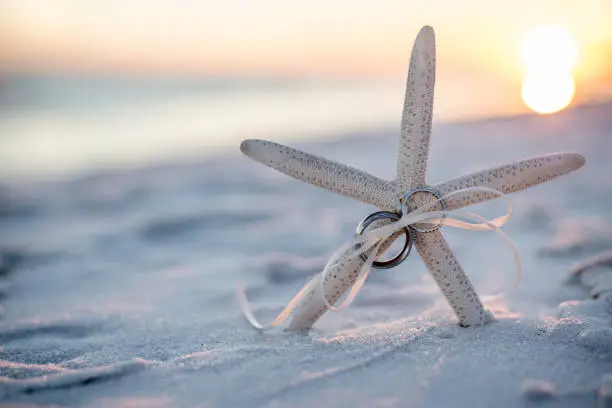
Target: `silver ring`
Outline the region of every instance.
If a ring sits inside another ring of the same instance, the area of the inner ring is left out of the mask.
[[[412,232],[409,228],[404,227],[403,232],[406,237],[404,245],[400,253],[390,260],[384,261],[374,261],[372,267],[379,269],[390,269],[402,263],[410,253],[413,246],[414,240]],[[380,220],[389,219],[393,221],[397,221],[401,219],[400,215],[392,212],[382,211],[371,213],[358,224],[356,231],[356,235],[362,235],[368,226],[375,222]],[[366,261],[367,257],[365,253],[361,253],[360,256],[362,260]]]
[[[441,203],[442,211],[446,210],[446,203],[441,194],[437,191],[431,188],[427,187],[420,187],[422,188],[417,188],[410,191],[402,198],[401,203],[402,201],[401,210],[403,215],[407,215],[409,211],[408,206],[408,199],[416,193],[421,192],[426,192],[431,194]],[[420,228],[413,225],[408,226],[415,231],[421,233],[426,233],[435,231],[439,229],[442,225],[433,225],[429,228]]]

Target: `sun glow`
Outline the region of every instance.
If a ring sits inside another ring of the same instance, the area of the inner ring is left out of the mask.
[[[578,48],[574,39],[564,28],[555,26],[540,26],[529,32],[525,38],[523,46],[523,57],[527,70],[527,74],[523,81],[522,96],[525,103],[530,109],[542,114],[547,114],[557,112],[568,106],[571,102],[575,91],[574,81],[571,72],[578,58]]]
[[[575,90],[573,78],[569,73],[553,73],[545,74],[533,73],[528,75],[523,81],[522,94],[523,99],[529,108],[541,114],[547,114],[557,112],[568,106],[572,100]]]

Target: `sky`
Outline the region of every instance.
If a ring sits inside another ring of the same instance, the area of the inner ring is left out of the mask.
[[[574,38],[578,48],[577,63],[573,69],[574,105],[612,99],[612,0],[380,0],[199,0],[0,0],[0,103],[0,174],[0,178],[28,174],[63,174],[99,166],[129,165],[197,152],[211,152],[218,146],[235,148],[243,138],[271,138],[281,141],[364,132],[398,124],[411,48],[418,31],[426,24],[435,28],[437,60],[434,117],[436,121],[462,121],[532,112],[522,98],[523,81],[529,74],[522,58],[522,46],[531,29],[545,25],[560,25]],[[149,97],[144,90],[139,100],[121,97],[137,77],[158,84],[172,83],[178,77],[220,81],[224,84],[240,84],[244,78],[286,78],[292,86],[258,89],[225,87],[222,95],[205,91]],[[554,72],[540,72],[530,90],[536,101],[554,96],[562,82],[551,82]],[[91,102],[102,90],[108,103],[103,108]],[[51,104],[20,105],[21,96]],[[112,82],[114,87],[100,86],[99,77]]]
[[[208,1],[166,0],[0,0],[0,68],[5,74],[44,73],[165,75],[297,77],[404,79],[412,43],[417,32],[425,24],[432,25],[436,31],[438,63],[438,89],[456,96],[478,92],[481,108],[486,107],[494,114],[525,109],[520,99],[520,85],[525,72],[521,57],[522,40],[529,29],[546,23],[564,26],[575,39],[579,48],[578,64],[575,69],[576,101],[583,102],[612,98],[612,0],[524,0],[504,1],[482,0],[377,1],[303,0],[236,0]]]

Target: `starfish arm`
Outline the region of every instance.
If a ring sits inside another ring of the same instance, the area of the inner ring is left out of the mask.
[[[435,77],[435,38],[433,28],[426,26],[421,29],[414,43],[409,68],[406,91],[401,122],[401,131],[397,163],[397,174],[399,186],[403,192],[425,185],[427,163],[432,120]]]
[[[354,254],[349,258],[351,250],[344,255],[344,259],[332,266],[322,284],[317,281],[306,293],[295,310],[295,313],[287,329],[296,331],[308,329],[314,325],[318,319],[322,317],[328,309],[327,305],[323,300],[324,295],[329,305],[333,305],[351,288],[358,278],[361,269],[365,263],[360,256]],[[317,279],[323,279],[320,275]]]
[[[303,330],[308,329],[314,325],[318,319],[322,317],[328,309],[327,305],[323,300],[324,295],[329,305],[334,305],[344,294],[350,290],[357,280],[365,262],[359,255],[355,254],[352,248],[344,253],[339,261],[333,265],[326,275],[322,283],[317,282],[307,291],[295,310],[295,313],[288,327],[288,330]],[[377,255],[382,255],[393,243],[393,241],[402,233],[399,232],[392,235],[382,243]],[[380,226],[388,223],[383,221],[374,225]],[[367,256],[373,251],[371,250],[365,252]]]
[[[415,241],[418,252],[455,313],[458,317],[460,326],[471,326],[485,324],[489,318],[479,298],[467,276],[458,262],[440,230],[431,232],[416,234]]]
[[[325,189],[378,207],[385,210],[394,211],[398,209],[399,203],[394,194],[394,187],[392,183],[381,179],[355,168],[313,155],[272,142],[260,140],[246,140],[241,145],[241,151],[251,158],[265,165],[297,179]]]
[[[542,183],[580,168],[584,165],[585,161],[584,157],[575,153],[561,153],[557,154],[550,154],[522,160],[514,163],[467,175],[442,183],[434,187],[443,196],[458,190],[470,187],[481,186],[492,188],[506,194],[521,190]],[[469,192],[459,193],[446,199],[447,209],[451,210],[482,202],[499,197],[499,195],[485,192]]]

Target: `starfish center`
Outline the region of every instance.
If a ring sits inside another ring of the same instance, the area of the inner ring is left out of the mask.
[[[408,214],[418,209],[420,209],[425,212],[432,211],[442,211],[446,209],[446,205],[440,193],[428,186],[418,188],[414,189],[405,194],[400,200],[403,215]],[[439,229],[439,225],[423,222],[425,223],[417,223],[411,226],[415,230],[418,232],[430,232]]]

